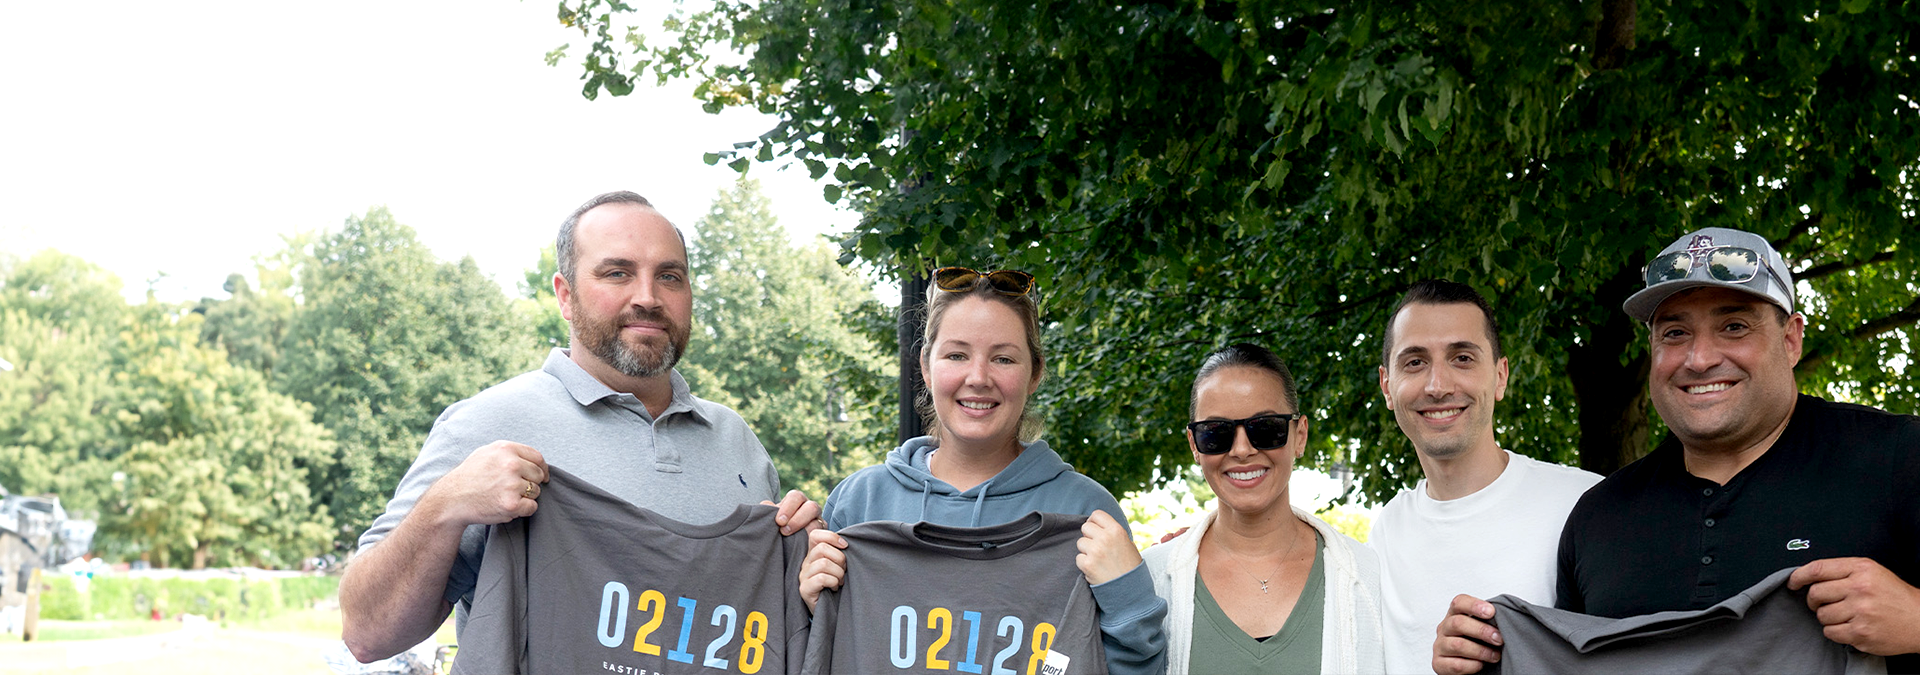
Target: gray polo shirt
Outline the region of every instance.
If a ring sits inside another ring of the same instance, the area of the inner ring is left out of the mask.
[[[671,372],[672,400],[656,420],[636,396],[612,390],[570,360],[568,350],[554,349],[540,370],[523,374],[448,407],[436,421],[417,459],[401,480],[389,504],[358,541],[363,552],[384,538],[403,520],[430,485],[458,465],[473,451],[498,439],[522,443],[540,451],[550,466],[560,467],[611,494],[673,520],[695,524],[713,523],[728,517],[738,505],[775,499],[779,492],[778,476],[767,452],[736,412],[693,395],[679,372]],[[463,534],[459,555],[452,569],[443,597],[459,606],[463,624],[484,549],[487,526],[469,526]]]

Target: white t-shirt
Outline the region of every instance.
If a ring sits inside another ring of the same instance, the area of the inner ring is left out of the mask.
[[[1602,477],[1579,469],[1546,463],[1504,450],[1509,462],[1500,476],[1480,491],[1454,500],[1438,501],[1428,494],[1425,480],[1393,497],[1374,521],[1369,542],[1380,556],[1387,673],[1430,673],[1435,632],[1454,596],[1463,593],[1484,599],[1505,593],[1546,606],[1554,603],[1558,545],[1563,524],[1579,497]]]

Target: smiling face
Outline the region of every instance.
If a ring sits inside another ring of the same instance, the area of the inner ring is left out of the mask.
[[[1019,428],[1029,395],[1037,388],[1042,375],[1029,348],[1021,315],[1005,303],[981,297],[965,297],[950,305],[940,316],[935,338],[924,353],[922,369],[940,429],[941,448],[991,451],[1017,448]]]
[[[1416,303],[1405,306],[1390,325],[1391,348],[1389,365],[1380,369],[1380,387],[1402,430],[1422,456],[1445,460],[1462,456],[1471,451],[1499,452],[1493,432],[1494,403],[1504,397],[1508,376],[1507,360],[1494,357],[1483,314],[1475,305],[1463,303],[1434,304]]]
[[[1258,514],[1275,508],[1288,509],[1288,485],[1293,464],[1305,452],[1308,424],[1303,417],[1290,422],[1287,443],[1279,448],[1258,451],[1249,441],[1244,427],[1237,429],[1233,448],[1225,454],[1209,455],[1199,453],[1191,431],[1187,432],[1190,449],[1209,485],[1219,498],[1221,510],[1242,514]],[[1295,412],[1286,402],[1284,385],[1277,375],[1259,368],[1247,366],[1228,366],[1215,372],[1196,384],[1194,395],[1194,421],[1213,420],[1238,420],[1264,414],[1291,414]]]
[[[1772,304],[1747,293],[1720,288],[1706,288],[1672,295],[1655,310],[1650,327],[1651,352],[1650,397],[1663,420],[1688,450],[1741,450],[1750,448],[1785,426],[1798,394],[1792,371],[1800,358],[1805,319],[1796,313],[1782,325]]]
[[[634,378],[664,377],[685,352],[690,336],[692,292],[684,247],[670,223],[652,208],[632,203],[613,203],[597,207],[582,215],[574,234],[578,267],[571,285],[560,275],[555,275],[555,288],[564,318],[570,322],[575,361],[604,382],[618,375]]]

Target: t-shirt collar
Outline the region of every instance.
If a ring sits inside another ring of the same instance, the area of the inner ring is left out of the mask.
[[[542,371],[556,378],[574,399],[583,407],[611,397],[631,399],[636,408],[645,409],[633,396],[612,389],[583,369],[570,359],[570,350],[565,348],[553,348],[542,367]],[[696,406],[688,384],[676,368],[670,374],[672,396],[668,407],[658,417],[664,418],[677,413],[686,413],[702,423],[711,425],[711,421]]]

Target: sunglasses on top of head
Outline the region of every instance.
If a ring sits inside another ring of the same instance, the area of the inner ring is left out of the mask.
[[[1030,274],[1015,270],[998,270],[987,272],[982,272],[963,267],[944,267],[933,271],[932,279],[936,287],[945,292],[963,293],[970,291],[978,285],[982,279],[997,293],[1008,296],[1023,296],[1032,291],[1034,279]]]
[[[1192,433],[1195,447],[1200,454],[1213,455],[1226,454],[1232,450],[1239,428],[1246,428],[1249,443],[1257,450],[1270,450],[1285,446],[1288,440],[1291,421],[1302,416],[1298,414],[1265,414],[1238,420],[1206,420],[1189,423],[1186,428]]]
[[[1766,269],[1761,254],[1751,249],[1733,246],[1720,246],[1710,248],[1675,251],[1655,258],[1645,269],[1645,283],[1650,286],[1661,283],[1685,279],[1693,275],[1696,270],[1705,269],[1709,277],[1721,281],[1733,283],[1745,283]]]

